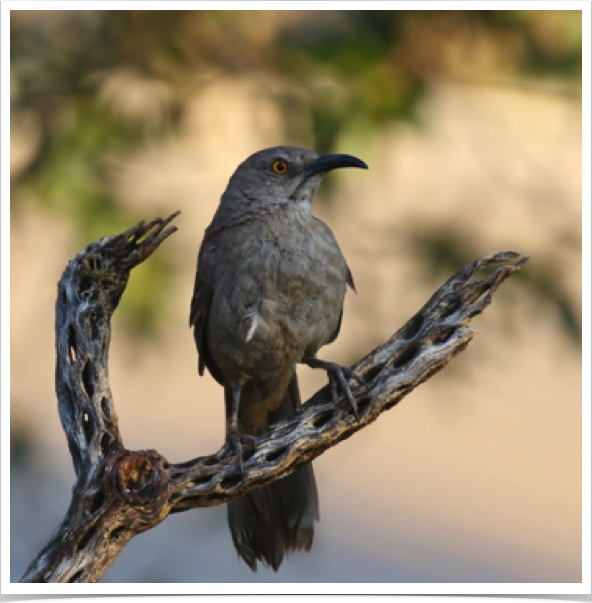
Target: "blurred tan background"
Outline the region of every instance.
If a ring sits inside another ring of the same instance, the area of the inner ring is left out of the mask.
[[[160,527],[134,539],[103,578],[109,582],[581,582],[581,11],[12,11],[11,16],[11,205],[11,580],[16,581],[65,514],[74,476],[53,393],[55,286],[67,262],[90,241],[180,208],[179,231],[134,273],[113,322],[110,376],[124,442],[128,448],[156,448],[173,463],[216,451],[223,443],[223,394],[211,377],[198,378],[194,345],[187,323],[196,256],[203,232],[236,165],[254,151],[282,143],[356,155],[369,163],[369,172],[343,171],[327,177],[313,210],[332,227],[354,274],[358,295],[348,295],[341,336],[322,356],[348,364],[385,340],[426,301],[437,286],[471,260],[496,250],[511,249],[531,256],[526,269],[503,285],[487,312],[475,320],[477,338],[453,363],[369,427],[315,461],[322,516],[311,553],[292,556],[276,574],[261,568],[256,575],[238,561],[227,529],[225,507],[199,510],[168,518]],[[325,383],[322,373],[299,369],[304,399]]]

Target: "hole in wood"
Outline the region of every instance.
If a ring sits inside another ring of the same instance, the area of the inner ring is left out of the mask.
[[[91,442],[94,430],[91,419],[88,413],[83,413],[83,430],[86,442],[89,443]]]
[[[383,365],[378,365],[374,367],[373,367],[365,372],[364,377],[364,381],[367,383],[372,380],[380,373],[383,368]]]
[[[319,429],[323,427],[329,423],[334,416],[334,413],[331,411],[325,411],[318,416],[313,423],[313,426]]]
[[[94,394],[94,387],[92,375],[92,366],[90,361],[87,361],[84,366],[82,373],[83,386],[89,398],[93,399],[92,398]]]
[[[360,416],[364,414],[368,409],[370,401],[369,399],[364,399],[362,400],[357,402],[357,410],[358,416]]]
[[[95,525],[88,528],[88,530],[84,536],[80,539],[77,545],[77,550],[80,551],[86,548],[86,547],[94,535],[96,531]]]
[[[287,447],[283,446],[285,447],[281,447],[276,450],[272,451],[268,454],[266,456],[266,460],[272,462],[283,456],[286,451],[287,451]]]
[[[125,527],[124,526],[120,526],[111,531],[110,535],[109,533],[109,538],[113,540],[116,540],[121,537],[125,529]]]
[[[68,327],[68,342],[70,357],[71,362],[76,362],[77,358],[76,347],[76,333],[74,327],[70,324]]]
[[[224,489],[228,489],[233,487],[237,485],[241,481],[241,477],[240,475],[236,475],[236,476],[227,477],[223,479],[220,483],[220,486]]]
[[[86,299],[90,297],[93,284],[93,280],[87,277],[82,277],[78,285],[78,294],[82,299]]]
[[[105,499],[104,495],[102,491],[98,491],[93,497],[91,501],[90,509],[90,513],[93,514],[101,508],[103,504]]]
[[[400,351],[392,364],[393,368],[400,368],[408,364],[416,357],[420,350],[421,346],[412,344]]]
[[[108,457],[111,453],[116,448],[114,439],[112,435],[108,433],[104,433],[101,438],[100,443],[101,449],[103,456]]]
[[[456,332],[456,328],[448,328],[443,330],[432,339],[433,343],[437,345],[442,344],[451,339],[455,332]]]
[[[424,323],[424,319],[420,312],[411,318],[403,328],[401,335],[404,339],[411,339],[415,337],[419,332]]]
[[[195,486],[199,486],[207,484],[211,481],[212,477],[213,476],[206,476],[208,475],[204,476],[198,477],[192,480],[193,485]]]
[[[107,398],[103,396],[101,400],[101,409],[105,418],[110,419],[112,415],[111,414],[111,410],[108,398]]]
[[[461,306],[461,302],[458,297],[454,297],[449,299],[446,307],[444,311],[441,316],[443,318],[450,316],[456,312]]]

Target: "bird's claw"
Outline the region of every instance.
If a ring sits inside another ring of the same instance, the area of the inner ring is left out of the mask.
[[[332,398],[335,405],[337,405],[339,398],[338,391],[341,390],[345,397],[357,420],[358,418],[358,409],[356,401],[352,393],[350,386],[347,381],[348,378],[352,379],[365,386],[365,382],[349,368],[340,366],[336,364],[331,364],[327,369]]]
[[[346,379],[352,379],[367,389],[366,383],[350,368],[341,366],[335,363],[324,361],[319,359],[314,356],[308,356],[303,358],[302,362],[312,368],[320,368],[325,370],[328,376],[331,394],[334,404],[337,405],[339,398],[339,388],[345,396],[357,420],[358,417],[358,407],[349,385]]]
[[[254,437],[248,435],[236,433],[230,433],[227,437],[224,447],[224,452],[236,457],[237,461],[237,466],[242,477],[244,473],[244,463],[243,446],[250,448],[255,448],[255,441]]]

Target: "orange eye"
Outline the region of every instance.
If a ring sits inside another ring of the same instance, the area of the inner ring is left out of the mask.
[[[274,171],[278,174],[283,174],[287,171],[288,167],[287,163],[285,161],[279,160],[274,162],[273,167]]]

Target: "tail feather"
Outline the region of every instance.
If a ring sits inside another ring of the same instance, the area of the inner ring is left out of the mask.
[[[260,489],[256,490],[228,503],[228,520],[233,542],[238,553],[252,570],[257,571],[257,560],[277,571],[285,556],[296,550],[310,550],[314,534],[314,522],[319,520],[318,498],[312,463],[301,467],[291,474]],[[296,375],[294,371],[280,404],[267,413],[266,424],[248,422],[239,420],[239,425],[244,433],[253,434],[260,433],[282,417],[293,413],[300,404],[300,399]],[[256,404],[260,407],[265,405],[265,401],[256,399],[262,388],[249,388],[245,397],[241,396],[241,408],[245,405],[245,416],[249,416],[249,408]]]

